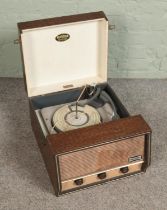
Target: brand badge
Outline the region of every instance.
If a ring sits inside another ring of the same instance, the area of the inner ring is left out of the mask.
[[[129,157],[128,161],[129,163],[133,162],[140,161],[142,160],[142,156],[140,155],[137,156]]]
[[[62,42],[68,40],[70,37],[70,35],[66,33],[63,33],[58,35],[55,37],[56,42],[57,41]]]

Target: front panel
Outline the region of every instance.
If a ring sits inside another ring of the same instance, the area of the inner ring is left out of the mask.
[[[58,156],[60,175],[61,191],[64,191],[100,182],[109,179],[114,179],[121,176],[131,174],[136,172],[140,172],[145,159],[145,135],[136,137],[122,140],[111,143],[104,144],[100,146],[96,146],[78,151]]]

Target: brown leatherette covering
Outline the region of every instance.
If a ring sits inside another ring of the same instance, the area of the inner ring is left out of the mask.
[[[96,125],[83,128],[56,134],[50,135],[48,137],[48,141],[50,145],[53,154],[57,154],[56,155],[73,151],[87,147],[103,144],[108,142],[112,142],[127,138],[138,136],[144,134],[149,133],[151,132],[150,128],[141,115],[136,115],[138,116],[133,116],[109,122]]]
[[[51,181],[55,191],[55,194],[58,195],[58,177],[56,164],[54,156],[51,153],[50,147],[46,141],[45,136],[44,136],[34,111],[32,107],[31,102],[29,103],[30,111],[31,123],[33,131],[34,131],[35,137],[42,155],[45,165],[49,175]]]
[[[64,24],[76,22],[86,21],[96,19],[101,19],[103,18],[107,20],[107,18],[102,10],[98,12],[94,12],[81,14],[66,16],[51,18],[47,19],[35,20],[26,22],[22,22],[18,23],[18,27],[21,34],[23,30],[28,29],[36,28],[40,27],[44,27],[48,26]]]

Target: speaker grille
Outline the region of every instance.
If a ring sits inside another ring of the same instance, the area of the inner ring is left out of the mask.
[[[100,171],[101,171],[120,166],[129,164],[128,159],[130,157],[141,155],[144,160],[144,136],[141,136],[137,137],[123,140],[116,142],[90,148],[66,154],[59,156],[59,160],[60,170],[61,181],[63,181],[71,179],[77,177],[83,176]]]

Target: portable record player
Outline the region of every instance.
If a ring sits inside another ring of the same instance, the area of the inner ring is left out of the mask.
[[[107,64],[108,42],[108,20],[103,12],[95,12],[90,13],[18,23],[20,35],[21,50],[23,59],[25,84],[29,100],[30,113],[32,126],[35,136],[43,157],[47,170],[57,196],[69,192],[105,182],[143,172],[145,172],[150,163],[150,150],[151,132],[150,128],[141,115],[134,116],[130,116],[128,112],[107,82]]]

